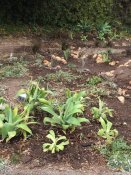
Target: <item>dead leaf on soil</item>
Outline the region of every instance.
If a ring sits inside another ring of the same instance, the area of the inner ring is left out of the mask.
[[[44,60],[43,62],[45,66],[50,67],[51,67],[51,62],[47,61],[49,60]]]
[[[114,76],[114,70],[111,70],[113,71],[105,72],[106,77],[107,76],[112,77]]]
[[[77,51],[73,51],[72,50],[71,55],[74,59],[78,59],[79,52]]]
[[[65,57],[61,57],[54,55],[52,55],[52,59],[56,60],[56,61],[64,63],[62,64],[67,64],[67,61],[63,58]]]
[[[114,66],[120,62],[118,61],[113,61],[109,63],[109,65]]]
[[[123,104],[125,103],[125,97],[121,96],[119,96],[117,97],[119,101]]]
[[[118,94],[121,95],[125,96],[127,91],[127,89],[118,88]]]

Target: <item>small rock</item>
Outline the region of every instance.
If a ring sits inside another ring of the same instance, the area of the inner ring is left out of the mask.
[[[123,96],[119,96],[117,97],[119,101],[123,104],[125,103],[125,98]]]

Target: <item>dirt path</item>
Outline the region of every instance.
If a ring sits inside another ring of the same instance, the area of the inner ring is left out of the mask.
[[[62,165],[56,166],[51,166],[50,164],[50,167],[38,168],[29,169],[21,166],[16,166],[5,168],[1,171],[0,170],[0,175],[130,175],[131,173],[123,172],[117,172],[105,169],[102,167],[93,167],[89,169],[85,170],[75,170],[68,166],[67,167]]]

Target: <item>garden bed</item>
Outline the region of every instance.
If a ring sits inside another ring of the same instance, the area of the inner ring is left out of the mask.
[[[90,120],[90,123],[86,123],[82,124],[82,127],[78,128],[71,134],[68,130],[66,135],[69,140],[70,144],[65,147],[64,151],[54,154],[43,152],[42,145],[49,140],[45,137],[52,128],[57,134],[63,134],[63,132],[58,128],[43,124],[43,119],[46,113],[36,112],[34,116],[36,121],[40,124],[31,126],[33,135],[28,137],[24,142],[22,137],[16,137],[7,143],[3,142],[0,143],[0,154],[2,158],[10,160],[13,163],[19,163],[30,168],[51,165],[56,165],[60,163],[67,164],[76,169],[80,169],[84,167],[87,169],[93,166],[106,166],[106,158],[98,152],[99,144],[103,143],[103,139],[99,138],[97,134],[101,124],[95,120],[93,120],[91,112],[91,107],[98,106],[98,95],[105,102],[109,108],[113,109],[113,118],[109,118],[113,124],[113,128],[117,129],[120,137],[124,137],[127,142],[131,144],[131,68],[131,56],[128,51],[130,48],[130,40],[126,40],[129,46],[121,46],[125,41],[119,41],[119,47],[117,48],[114,46],[109,49],[115,49],[120,51],[110,55],[111,61],[97,64],[96,57],[92,57],[96,54],[96,49],[101,51],[105,50],[103,48],[85,47],[85,43],[76,40],[74,41],[69,41],[69,45],[71,46],[73,55],[68,59],[66,65],[61,61],[56,60],[54,66],[49,66],[52,59],[52,54],[62,57],[60,45],[60,40],[47,40],[42,46],[40,55],[33,55],[30,51],[25,49],[13,54],[15,58],[17,54],[18,61],[11,61],[7,59],[10,54],[10,47],[12,47],[16,39],[10,39],[10,44],[8,39],[3,39],[4,47],[1,46],[0,51],[1,58],[0,58],[2,64],[1,68],[8,64],[12,66],[15,62],[19,61],[26,66],[27,71],[25,71],[17,77],[12,76],[12,74],[3,74],[0,83],[1,88],[0,93],[14,105],[16,101],[14,98],[17,91],[23,87],[27,87],[28,83],[31,79],[40,81],[41,86],[47,87],[55,93],[55,97],[59,100],[64,100],[65,89],[69,88],[72,92],[85,90],[87,93],[86,105],[85,107],[84,116]],[[102,81],[97,84],[91,85],[89,83],[90,77],[97,76],[101,77]],[[31,42],[28,38],[21,39],[17,38],[17,42],[21,41],[29,43]],[[80,51],[87,56],[80,57]],[[125,53],[121,52],[121,49],[124,49]],[[20,56],[22,56],[22,60],[20,60]],[[14,45],[14,50],[17,50]],[[112,65],[108,64],[112,62]],[[45,59],[48,64],[44,61]],[[79,47],[81,44],[81,49]],[[82,50],[84,48],[84,53]],[[2,59],[5,56],[4,60]]]

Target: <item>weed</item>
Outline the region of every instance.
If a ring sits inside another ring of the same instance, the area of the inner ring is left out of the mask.
[[[102,128],[100,130],[99,128],[98,135],[99,136],[105,139],[106,139],[106,144],[111,144],[114,139],[118,136],[118,131],[115,129],[111,129],[112,127],[112,123],[110,121],[106,120],[104,120],[101,116],[99,120],[99,121],[101,124]]]
[[[46,137],[52,141],[52,143],[47,143],[43,144],[43,150],[44,152],[51,151],[51,153],[55,153],[61,151],[65,150],[64,149],[64,145],[65,146],[69,144],[69,142],[65,136],[58,135],[60,136],[56,137],[55,133],[52,129],[50,132],[49,130],[49,133]]]
[[[74,79],[74,76],[69,72],[65,72],[61,70],[60,70],[55,73],[47,74],[46,77],[47,80],[53,80],[59,82],[63,81],[70,82]]]
[[[82,42],[83,41],[87,41],[87,37],[89,36],[83,34],[80,36]]]
[[[124,139],[120,138],[119,138],[115,140],[114,140],[111,145],[105,145],[100,147],[99,149],[101,154],[103,154],[107,157],[108,163],[109,166],[118,170],[124,170],[130,172],[131,172],[131,145],[128,145],[126,141]]]
[[[91,86],[92,87],[87,90],[87,95],[90,96],[98,97],[101,96],[108,96],[109,95],[109,91],[108,93],[107,89],[99,87]]]
[[[0,72],[0,78],[7,77],[20,77],[24,75],[25,75],[28,70],[26,67],[25,63],[20,62],[22,63],[17,62],[12,65],[9,65],[2,68]]]
[[[71,55],[71,51],[70,48],[65,49],[67,50],[63,50],[63,52],[65,60],[68,60]]]
[[[110,27],[109,23],[105,22],[106,23],[101,23],[97,25],[98,39],[104,42],[106,42],[106,40],[112,31],[111,26]]]
[[[103,80],[101,77],[97,76],[91,76],[93,77],[89,78],[88,77],[87,84],[93,86],[98,84],[102,82]]]
[[[92,29],[92,25],[89,21],[85,19],[86,20],[80,20],[80,21],[77,25],[77,30],[83,33],[90,32]]]
[[[91,110],[92,115],[93,113],[93,118],[96,119],[100,119],[101,116],[104,120],[107,120],[107,116],[113,117],[112,116],[112,112],[113,110],[108,108],[104,102],[99,98],[99,107],[98,108],[96,107],[92,107]]]

